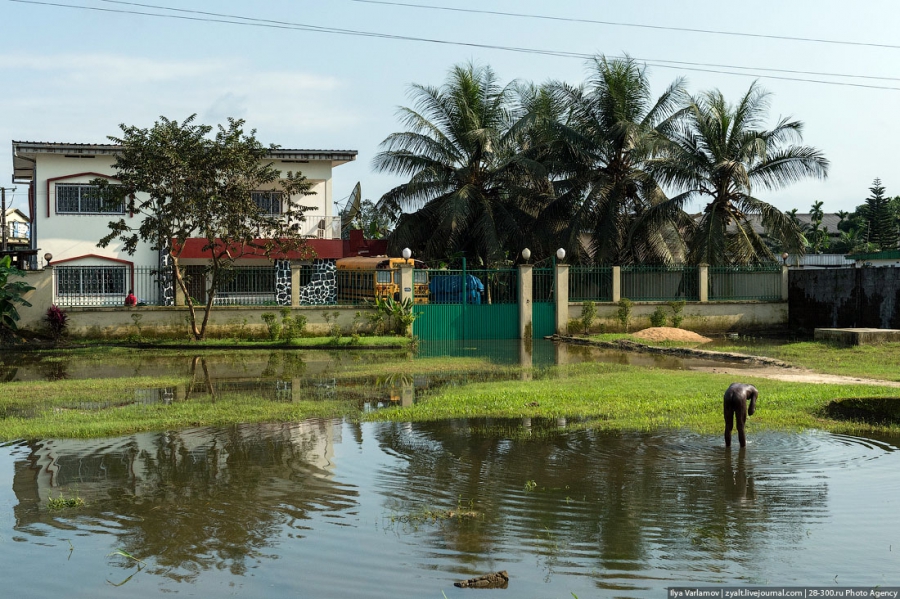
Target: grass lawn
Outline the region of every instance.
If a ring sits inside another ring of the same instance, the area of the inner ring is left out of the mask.
[[[407,408],[370,414],[368,418],[408,421],[477,417],[577,417],[593,419],[591,426],[604,429],[649,430],[659,428],[684,428],[707,433],[721,432],[723,426],[721,406],[723,393],[734,377],[730,375],[651,369],[609,364],[581,364],[563,369],[558,377],[548,377],[533,381],[472,384],[462,388],[450,388]],[[757,413],[749,419],[753,428],[803,429],[810,428],[846,432],[873,430],[900,432],[900,427],[867,425],[829,419],[821,412],[831,400],[855,397],[897,397],[898,389],[874,386],[792,383],[755,378],[749,373],[742,381],[757,385],[760,390]]]
[[[145,431],[252,422],[289,422],[314,417],[345,417],[353,419],[410,421],[488,417],[535,417],[584,419],[581,425],[607,429],[648,430],[658,428],[681,428],[710,433],[722,432],[721,396],[734,376],[685,371],[660,370],[614,364],[590,363],[554,367],[543,371],[520,370],[474,358],[429,358],[415,361],[400,354],[391,360],[349,360],[333,373],[343,394],[328,400],[274,401],[250,394],[225,393],[212,398],[200,395],[185,401],[143,404],[134,401],[136,389],[185,385],[184,377],[134,377],[15,382],[0,385],[0,439],[59,437],[103,437]],[[898,396],[898,389],[876,386],[793,383],[753,378],[749,372],[745,380],[760,388],[759,412],[750,419],[751,429],[768,428],[794,429],[811,428],[842,432],[885,431],[900,432],[900,427],[859,424],[827,418],[822,410],[834,399]],[[469,384],[454,384],[427,393],[414,406],[363,413],[356,398],[367,396],[366,381],[360,382],[358,376],[371,375],[388,378],[399,374],[410,380],[417,374],[467,372]],[[505,380],[484,382],[473,374],[502,372]],[[110,348],[105,356],[94,356],[99,361],[109,360],[127,350]],[[875,353],[862,362],[879,361]]]
[[[823,373],[893,381],[900,381],[900,343],[859,346],[846,346],[816,341],[781,341],[750,338],[720,340],[707,344],[668,342],[651,342],[622,334],[590,335],[589,340],[612,342],[622,339],[660,347],[686,347],[713,351],[741,353],[775,358],[799,367]]]

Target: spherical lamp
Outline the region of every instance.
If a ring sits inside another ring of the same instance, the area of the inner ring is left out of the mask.
[[[531,255],[531,253],[530,249],[526,247],[522,250],[521,255],[525,262],[526,262],[530,259]]]
[[[43,257],[44,257],[47,266],[48,265],[49,265],[53,257],[52,253],[48,252],[46,252]]]
[[[556,252],[556,256],[558,260],[562,261],[565,257],[566,256],[566,252],[564,248],[559,248]]]
[[[408,261],[411,257],[412,253],[410,249],[411,248],[404,248],[401,253],[403,258]]]

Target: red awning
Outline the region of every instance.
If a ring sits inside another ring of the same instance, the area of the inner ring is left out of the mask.
[[[326,259],[338,259],[344,257],[344,242],[339,239],[333,240],[309,239],[304,242],[315,251],[315,258]],[[211,258],[211,251],[202,249],[207,245],[207,240],[200,238],[191,238],[186,241],[184,249],[181,254],[181,259],[206,259]],[[234,256],[244,259],[267,259],[263,249],[250,246],[242,247],[235,243],[231,248]],[[273,251],[268,258],[275,259],[289,259],[300,260],[309,259],[308,252],[301,250],[286,252]],[[262,245],[267,241],[263,239],[258,239],[253,242]]]

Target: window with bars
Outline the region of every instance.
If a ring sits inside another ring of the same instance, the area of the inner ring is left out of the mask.
[[[282,213],[282,193],[273,191],[257,191],[251,193],[252,200],[257,206],[267,214],[272,215],[278,215]]]
[[[86,266],[84,267],[56,267],[57,287],[56,294],[59,296],[106,295],[126,296],[127,267],[108,267]]]
[[[113,198],[111,193],[101,191],[98,185],[82,184],[56,184],[56,213],[69,214],[124,214],[125,209],[124,200]]]

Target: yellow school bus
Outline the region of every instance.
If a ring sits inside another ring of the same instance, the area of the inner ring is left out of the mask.
[[[428,302],[428,274],[425,263],[418,260],[378,256],[373,257],[354,257],[344,258],[336,260],[337,278],[337,298],[339,303],[360,303],[380,297],[391,297],[399,302],[401,296],[400,279],[400,266],[411,264],[414,268],[414,301],[419,304]]]

